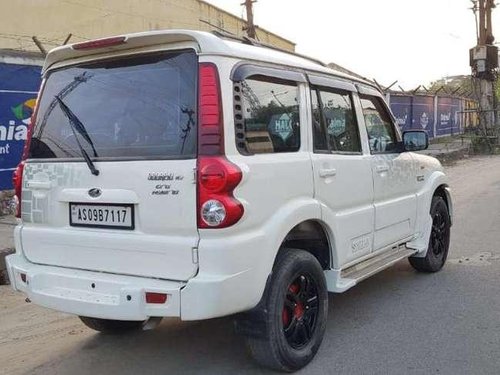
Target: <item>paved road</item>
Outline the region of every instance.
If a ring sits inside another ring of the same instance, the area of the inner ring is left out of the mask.
[[[448,169],[455,198],[455,224],[453,228],[450,261],[442,272],[430,276],[415,273],[405,261],[366,281],[343,295],[331,295],[328,327],[322,347],[316,359],[300,374],[500,374],[500,368],[500,190],[500,157],[470,159]],[[25,304],[21,295],[12,292],[6,287],[0,287],[0,374],[184,374],[267,374],[246,357],[243,339],[233,334],[231,319],[222,319],[188,324],[165,320],[156,330],[120,337],[101,336],[82,326],[76,318]]]

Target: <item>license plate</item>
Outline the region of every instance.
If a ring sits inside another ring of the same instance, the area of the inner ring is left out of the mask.
[[[78,226],[102,228],[125,229],[134,229],[134,214],[133,205],[107,204],[88,204],[70,203],[70,226]]]

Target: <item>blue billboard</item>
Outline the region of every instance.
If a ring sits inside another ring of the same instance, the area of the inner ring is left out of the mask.
[[[391,96],[390,103],[391,110],[396,118],[396,121],[402,131],[411,129],[412,123],[412,104],[413,98],[410,96],[401,96]]]
[[[399,126],[402,131],[413,129],[421,130],[425,130],[431,138],[435,136],[434,133],[434,97],[428,96],[414,96],[392,95],[390,101],[390,106],[393,113]]]
[[[414,96],[412,106],[412,129],[421,130],[425,130],[430,138],[435,137],[434,130],[434,97],[428,96]]]
[[[30,123],[30,119],[35,105],[36,97],[41,81],[41,67],[37,66],[0,63],[0,190],[12,189],[12,174],[21,158]]]
[[[451,135],[455,134],[460,133],[460,128],[458,112],[460,111],[460,100],[453,98],[440,97],[438,101],[437,118],[437,124],[436,128],[437,136],[446,135]]]

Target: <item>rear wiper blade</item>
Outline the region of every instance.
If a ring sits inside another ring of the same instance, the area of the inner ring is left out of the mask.
[[[74,127],[75,130],[89,143],[92,148],[95,157],[98,156],[94,145],[84,125],[79,119],[62,100],[59,96],[56,96],[56,99],[61,107],[64,113],[68,118]]]
[[[78,132],[91,146],[93,150],[95,158],[98,156],[96,150],[92,141],[82,122],[78,118],[66,105],[59,96],[56,95],[55,97],[62,111],[68,119],[71,128],[77,144],[84,159],[90,170],[93,175],[98,176],[100,172],[97,169],[94,164],[85,150],[82,146],[76,133]]]

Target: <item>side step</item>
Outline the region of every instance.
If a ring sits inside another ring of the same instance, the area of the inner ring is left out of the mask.
[[[409,257],[417,253],[417,250],[407,248],[403,245],[393,248],[357,264],[342,270],[333,270],[325,271],[329,291],[338,293],[343,292],[369,277],[393,265],[401,260]]]

